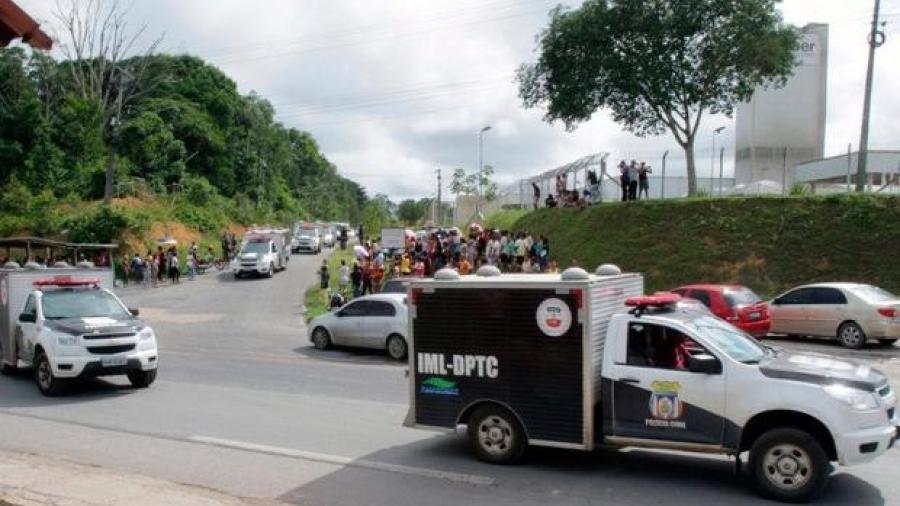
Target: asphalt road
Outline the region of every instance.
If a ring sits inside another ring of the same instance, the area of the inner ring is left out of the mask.
[[[0,378],[0,448],[35,453],[137,472],[159,478],[209,487],[244,497],[274,499],[304,505],[448,505],[689,504],[760,503],[725,458],[663,452],[602,450],[591,454],[540,448],[530,452],[523,464],[512,467],[491,466],[476,461],[467,454],[463,438],[402,428],[408,393],[404,369],[379,352],[315,351],[306,340],[300,297],[322,257],[294,256],[288,270],[271,279],[233,280],[229,273],[209,273],[191,282],[149,290],[131,287],[118,293],[155,327],[160,343],[161,367],[158,381],[149,390],[132,390],[123,378],[100,379],[77,385],[68,396],[50,399],[41,396],[27,374]],[[895,450],[870,465],[838,469],[820,504],[900,504],[900,452]],[[886,371],[900,388],[900,348],[877,348],[851,354]],[[777,345],[847,354],[831,344],[777,340]]]

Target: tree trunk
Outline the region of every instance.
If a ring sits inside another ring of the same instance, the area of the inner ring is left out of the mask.
[[[103,203],[108,206],[111,202],[113,191],[113,182],[117,155],[115,149],[111,148],[107,164],[105,181],[104,196]]]
[[[686,168],[688,180],[688,196],[691,197],[696,196],[697,192],[697,181],[693,139],[690,139],[686,144],[682,144],[686,158]]]

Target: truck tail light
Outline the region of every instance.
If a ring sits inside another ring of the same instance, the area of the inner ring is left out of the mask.
[[[417,305],[420,297],[423,291],[421,288],[412,288],[411,291],[411,296],[410,301],[411,305]]]
[[[583,291],[580,289],[571,289],[569,293],[573,296],[575,300],[576,308],[578,310],[582,309],[583,305]]]
[[[897,316],[897,310],[894,308],[880,308],[877,310],[879,314],[885,317],[894,318]]]

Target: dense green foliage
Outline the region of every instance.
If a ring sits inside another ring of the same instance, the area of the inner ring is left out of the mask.
[[[360,185],[339,176],[334,166],[323,156],[311,135],[276,123],[272,106],[256,94],[240,95],[234,82],[216,68],[192,56],[151,55],[144,78],[146,90],[124,110],[119,129],[104,128],[103,115],[95,103],[75,93],[68,62],[56,62],[45,55],[14,48],[0,50],[0,190],[3,194],[0,234],[24,231],[42,235],[68,233],[82,238],[113,239],[124,230],[148,224],[138,216],[113,218],[128,211],[90,211],[72,221],[65,214],[81,214],[87,203],[103,196],[105,169],[114,146],[117,153],[116,195],[135,197],[144,202],[157,202],[169,209],[167,219],[176,219],[203,232],[219,231],[230,223],[290,222],[303,218],[359,222],[368,199]]]
[[[510,228],[548,236],[553,257],[564,267],[576,260],[580,266],[591,268],[606,262],[614,263],[626,270],[644,273],[648,291],[667,289],[691,282],[734,282],[747,285],[764,295],[773,296],[797,284],[821,281],[851,281],[872,283],[894,292],[900,292],[900,265],[892,261],[894,253],[900,249],[900,198],[868,195],[835,195],[819,197],[698,199],[607,204],[585,210],[569,209],[542,209],[523,216]]]
[[[538,61],[519,69],[520,94],[527,107],[547,106],[546,120],[562,120],[570,130],[581,122],[589,120],[598,109],[608,109],[615,120],[637,135],[659,135],[669,130],[686,152],[690,195],[697,193],[693,147],[698,127],[704,112],[731,115],[737,104],[750,98],[757,86],[783,83],[786,76],[792,72],[799,37],[794,29],[785,25],[775,7],[776,0],[588,0],[575,10],[559,7],[552,12],[549,26],[538,38]]]

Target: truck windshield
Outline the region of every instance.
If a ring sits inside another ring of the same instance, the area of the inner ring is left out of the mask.
[[[702,337],[733,359],[740,362],[749,364],[757,363],[767,355],[764,348],[752,338],[740,330],[717,318],[709,316],[703,316],[686,323],[691,327]]]
[[[316,230],[314,229],[301,229],[299,235],[301,237],[308,238],[315,237],[316,235]]]
[[[264,254],[269,252],[269,244],[265,242],[251,242],[244,246],[241,252],[243,254],[257,253],[258,254]]]
[[[65,289],[56,291],[50,291],[43,294],[42,299],[43,314],[46,319],[57,319],[95,317],[107,317],[115,319],[131,319],[131,314],[108,292],[101,289],[78,290],[72,289]]]

